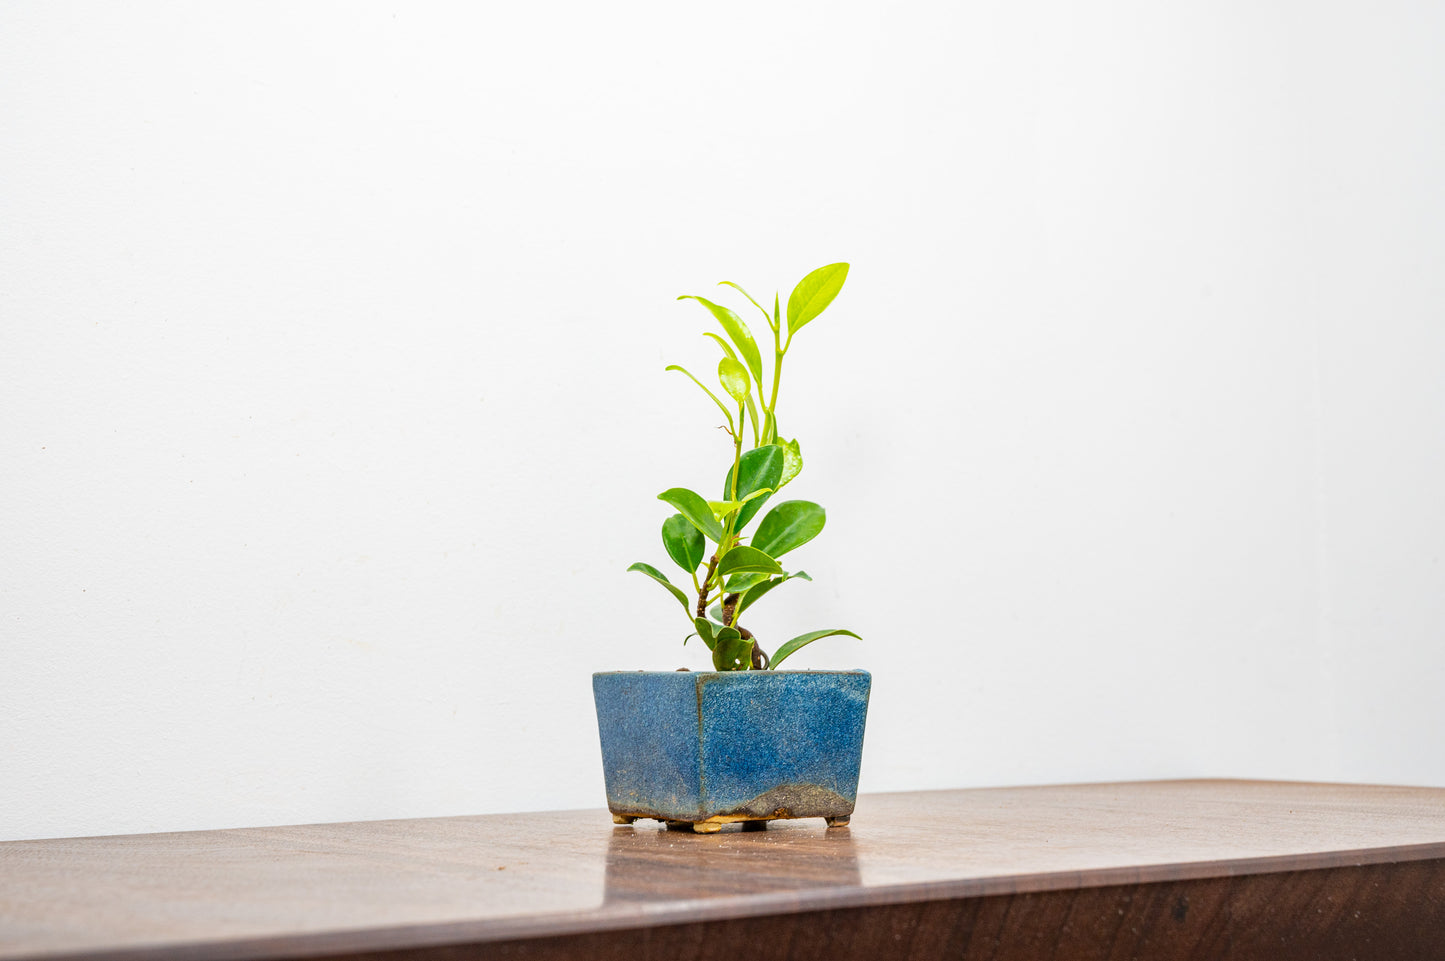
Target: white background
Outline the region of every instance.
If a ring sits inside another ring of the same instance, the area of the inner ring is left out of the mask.
[[[716,280],[768,295],[831,260],[855,265],[840,299],[793,343],[779,411],[784,434],[800,437],[808,467],[789,492],[829,508],[825,534],[792,557],[816,578],[776,592],[752,624],[766,642],[818,627],[851,626],[865,641],[826,639],[796,657],[795,667],[867,667],[875,677],[864,765],[864,791],[1199,775],[1445,784],[1445,57],[1445,6],[1429,3],[734,3],[624,2],[609,4],[6,3],[0,10],[0,838],[601,806],[591,671],[707,665],[670,598],[625,566],[638,559],[663,567],[658,490],[717,486],[729,451],[715,408],[665,364],[713,367],[709,317],[682,292],[742,303]]]

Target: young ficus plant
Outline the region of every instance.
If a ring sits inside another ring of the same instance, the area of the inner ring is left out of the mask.
[[[795,651],[822,637],[857,634],[843,629],[825,629],[802,634],[780,645],[769,658],[752,632],[739,622],[745,612],[772,590],[791,579],[812,580],[804,571],[785,572],[779,558],[816,537],[825,524],[825,509],[805,499],[775,503],[750,536],[745,531],[772,496],[797,477],[803,466],[798,439],[786,439],[779,433],[776,413],[783,362],[796,334],[825,310],[842,288],[850,265],[838,262],[812,271],[791,291],[784,319],[776,293],[771,314],[735,282],[720,282],[738,291],[762,313],[772,333],[771,385],[766,384],[762,353],[747,324],[732,310],[699,296],[682,295],[703,305],[720,324],[726,337],[706,332],[722,351],[716,376],[729,405],[688,370],[673,364],[665,369],[683,373],[710,397],[727,419],[726,431],[732,440],[732,462],[724,480],[721,499],[711,501],[688,488],[671,488],[657,496],[677,510],[662,526],[662,541],[669,557],[692,578],[691,597],[653,566],[640,562],[628,568],[655,579],[680,601],[694,633],[709,647],[716,670],[774,669]],[[746,427],[751,429],[752,445],[744,452]]]

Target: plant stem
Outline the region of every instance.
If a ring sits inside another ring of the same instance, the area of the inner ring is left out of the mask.
[[[719,560],[716,551],[709,560],[707,572],[698,591],[698,598],[695,615],[699,618],[707,618],[707,602],[709,590],[709,582],[713,576]]]
[[[737,608],[741,595],[737,592],[726,595],[722,603],[723,620],[724,626],[736,626]]]
[[[776,442],[776,426],[775,409],[780,382],[782,362],[786,351],[780,348],[775,353],[774,379],[768,412],[772,416],[774,437]]]
[[[742,442],[741,431],[734,435],[735,456],[730,495],[730,500],[734,501],[738,500],[738,491]],[[739,419],[742,415],[743,405],[739,402]],[[728,529],[731,531],[731,521]],[[734,513],[734,519],[738,516]]]
[[[770,399],[764,406],[766,421],[763,439],[765,443],[773,444],[778,442],[775,409],[780,385],[782,362],[788,346],[782,343],[779,327],[773,326],[775,354],[773,373],[773,381]],[[763,385],[759,384],[760,399]],[[791,343],[791,331],[787,342]]]

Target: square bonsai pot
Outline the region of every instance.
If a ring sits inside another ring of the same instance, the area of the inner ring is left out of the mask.
[[[846,824],[855,806],[871,674],[855,671],[609,672],[592,675],[608,803],[617,824],[649,817],[707,834],[730,822],[765,822],[772,819],[824,817],[831,827]]]

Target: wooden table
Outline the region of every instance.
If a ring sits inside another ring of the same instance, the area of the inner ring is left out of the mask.
[[[0,843],[0,958],[263,958],[340,956],[395,959],[472,958],[729,959],[963,958],[968,959],[1250,959],[1328,961],[1445,958],[1445,789],[1231,781],[1180,781],[883,794],[862,797],[850,828],[827,830],[822,821],[777,822],[761,833],[730,829],[713,836],[660,830],[653,821],[615,828],[603,810],[388,821]]]

